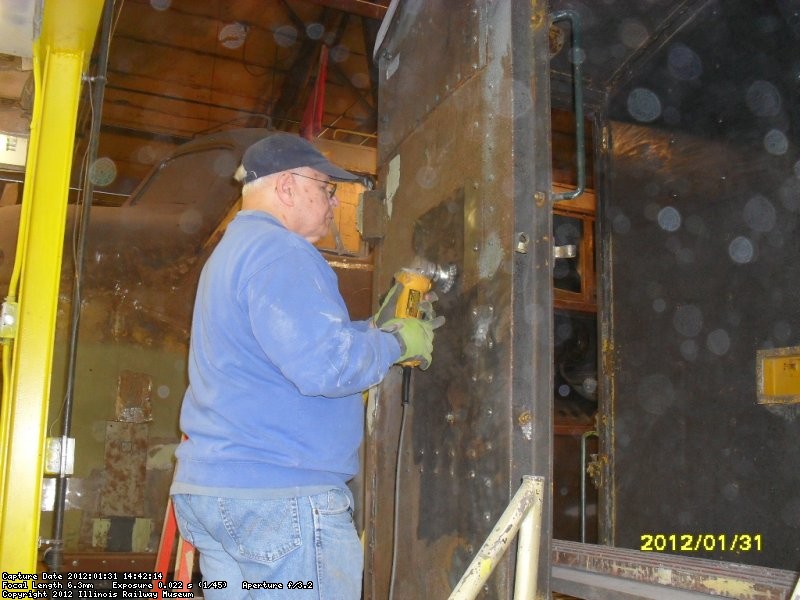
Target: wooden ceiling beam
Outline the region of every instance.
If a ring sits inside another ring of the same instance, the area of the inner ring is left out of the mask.
[[[302,37],[299,48],[284,80],[280,95],[270,111],[264,110],[277,121],[285,121],[291,110],[296,109],[302,93],[311,77],[322,41],[309,38],[305,32],[305,25],[288,4],[285,0],[281,0],[288,16],[302,33]],[[327,31],[330,18],[327,9],[323,9],[321,18]]]
[[[381,21],[387,12],[387,6],[383,3],[365,0],[308,0],[311,2],[318,5],[367,18]]]

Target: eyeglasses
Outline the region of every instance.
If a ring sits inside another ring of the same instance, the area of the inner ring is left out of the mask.
[[[325,189],[327,195],[329,200],[333,198],[335,194],[337,187],[337,183],[332,182],[315,178],[298,173],[290,172],[290,174],[298,176],[320,182],[326,184]]]

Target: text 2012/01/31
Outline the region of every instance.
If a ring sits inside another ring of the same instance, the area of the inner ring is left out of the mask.
[[[763,539],[761,534],[739,533],[735,534],[685,533],[678,534],[674,533],[647,533],[640,535],[640,550],[654,552],[712,552],[716,551],[725,552],[761,552]]]

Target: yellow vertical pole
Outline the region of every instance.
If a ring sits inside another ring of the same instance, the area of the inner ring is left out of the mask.
[[[97,31],[103,0],[45,0],[40,38],[34,44],[35,68],[42,70],[36,80],[42,84],[36,91],[22,212],[17,260],[22,260],[17,298],[19,305],[18,328],[12,351],[9,393],[0,410],[0,565],[4,572],[36,573],[45,436],[63,244],[76,123],[82,79]]]

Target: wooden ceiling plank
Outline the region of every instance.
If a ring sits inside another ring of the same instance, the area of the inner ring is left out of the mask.
[[[177,91],[167,90],[148,90],[144,88],[128,87],[121,82],[107,85],[107,89],[112,90],[118,94],[117,101],[125,101],[125,95],[134,94],[171,101],[186,103],[186,110],[198,113],[208,109],[215,109],[232,110],[257,114],[256,110],[260,99],[252,96],[242,96],[229,93],[223,90],[211,91],[211,96],[208,100],[192,98]]]
[[[201,111],[193,110],[191,105],[182,101],[136,93],[127,92],[120,94],[117,90],[108,89],[106,95],[106,103],[104,111],[104,122],[113,126],[122,126],[145,131],[152,127],[160,133],[168,132],[172,135],[191,137],[201,132],[218,129],[226,125],[244,127],[249,119],[261,116],[252,112],[223,107],[204,107]],[[262,118],[259,124],[264,125]]]
[[[373,1],[363,0],[308,0],[312,3],[363,17],[376,20],[381,21],[386,14],[388,3],[381,3]]]

